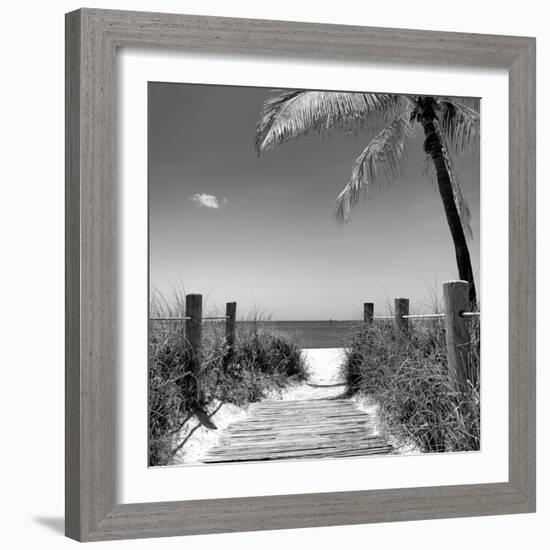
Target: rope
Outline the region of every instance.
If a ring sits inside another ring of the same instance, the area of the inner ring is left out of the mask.
[[[153,317],[149,319],[152,321],[170,321],[187,320],[191,320],[191,317],[187,317],[183,316],[185,317]]]
[[[445,314],[441,313],[436,313],[432,314],[428,314],[408,315],[404,315],[401,317],[405,319],[409,319],[434,318],[440,318],[445,316]]]
[[[149,319],[152,321],[170,321],[189,320],[193,320],[193,318],[188,316],[184,316],[182,317],[153,317]],[[213,320],[225,320],[229,318],[229,316],[218,316],[216,317],[202,317],[202,321]]]
[[[432,314],[418,314],[402,315],[401,317],[404,319],[419,319],[440,318],[444,318],[446,313],[434,313]],[[481,312],[461,312],[460,315],[462,317],[479,317],[481,314]],[[395,316],[375,316],[371,319],[376,320],[390,320],[395,318]]]
[[[215,317],[203,317],[202,320],[224,320],[229,318],[229,316],[219,316]]]

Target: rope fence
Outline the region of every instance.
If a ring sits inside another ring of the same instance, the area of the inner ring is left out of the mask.
[[[226,303],[226,314],[215,316],[202,316],[202,295],[200,294],[186,294],[185,310],[186,316],[162,317],[150,317],[149,320],[153,322],[185,321],[185,335],[190,347],[192,355],[190,369],[196,380],[200,381],[200,374],[202,354],[202,323],[206,321],[225,321],[225,347],[226,351],[225,360],[228,361],[233,357],[235,351],[236,331],[236,302],[230,302]],[[200,402],[201,392],[200,384],[197,388],[197,397]]]
[[[465,281],[451,281],[443,284],[444,309],[443,313],[409,314],[409,298],[396,298],[394,302],[394,315],[374,316],[374,303],[366,301],[363,305],[363,320],[367,325],[377,320],[393,320],[394,338],[401,339],[409,336],[409,321],[419,319],[442,319],[445,323],[445,332],[449,377],[457,390],[465,386],[469,382],[470,373],[468,356],[470,344],[469,319],[480,316],[480,311],[468,311],[470,305],[468,296],[469,284]],[[228,361],[234,355],[236,338],[236,302],[226,302],[226,315],[202,317],[202,294],[188,294],[186,297],[185,316],[171,317],[150,317],[151,321],[167,322],[172,321],[185,321],[185,333],[193,354],[192,368],[194,374],[198,374],[200,369],[202,338],[202,321],[225,320],[225,337]]]
[[[469,321],[473,318],[478,317],[482,314],[478,311],[469,311],[470,305],[468,293],[469,289],[469,283],[465,281],[450,281],[443,284],[443,312],[439,313],[419,314],[409,314],[409,298],[396,298],[394,302],[394,315],[374,316],[374,305],[371,301],[363,303],[363,322],[368,325],[377,320],[393,320],[394,336],[396,340],[409,338],[409,320],[440,319],[445,322],[445,332],[446,348],[449,379],[456,390],[463,388],[470,382],[475,383],[470,379],[474,376],[470,371],[469,367],[470,337]]]

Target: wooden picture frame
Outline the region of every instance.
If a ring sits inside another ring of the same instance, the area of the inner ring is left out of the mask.
[[[66,496],[66,535],[74,539],[86,541],[307,527],[529,512],[535,511],[535,38],[209,17],[186,15],[83,9],[66,15]],[[343,60],[362,60],[506,68],[509,72],[509,476],[508,482],[466,485],[131,504],[116,504],[114,497],[116,318],[114,285],[116,260],[115,233],[115,55],[118,47],[167,48],[216,53],[230,53]]]

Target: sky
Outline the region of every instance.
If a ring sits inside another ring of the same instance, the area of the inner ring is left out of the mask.
[[[352,165],[374,135],[363,132],[356,136],[336,132],[325,139],[316,134],[275,147],[258,157],[252,142],[264,100],[279,93],[273,89],[169,83],[149,83],[148,104],[149,236],[150,286],[170,301],[175,289],[204,295],[206,311],[222,311],[226,301],[237,301],[239,318],[245,318],[258,309],[275,320],[359,319],[364,301],[375,302],[375,313],[384,314],[395,297],[405,297],[411,300],[411,312],[431,311],[435,293],[439,297],[443,281],[458,278],[453,244],[437,189],[426,172],[427,162],[420,130],[411,144],[402,174],[394,184],[377,189],[369,199],[358,204],[348,224],[338,225],[332,217],[334,201],[349,179]],[[455,159],[455,170],[471,210],[472,239],[468,242],[474,271],[479,282],[479,147],[466,156]]]

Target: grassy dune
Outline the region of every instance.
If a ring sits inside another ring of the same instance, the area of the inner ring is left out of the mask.
[[[253,323],[245,330],[239,330],[237,334],[237,345],[234,355],[229,359],[224,340],[223,323],[210,322],[203,325],[203,355],[199,374],[196,378],[191,370],[191,353],[181,322],[152,322],[149,336],[149,465],[154,466],[170,464],[177,449],[178,435],[185,425],[194,415],[198,407],[210,413],[222,402],[243,406],[262,399],[268,391],[283,388],[294,380],[301,380],[307,377],[306,369],[298,342],[284,334],[259,328]],[[197,389],[200,385],[200,397]]]
[[[403,447],[412,445],[424,452],[450,452],[479,450],[480,440],[480,402],[479,383],[469,384],[465,391],[454,391],[448,380],[444,323],[437,319],[415,321],[410,323],[410,337],[401,341],[395,341],[391,323],[377,321],[370,326],[360,325],[350,335],[343,367],[343,374],[346,380],[349,394],[371,396],[379,404],[381,419]],[[474,378],[479,381],[479,321],[473,320],[471,324],[470,369],[478,375]]]

